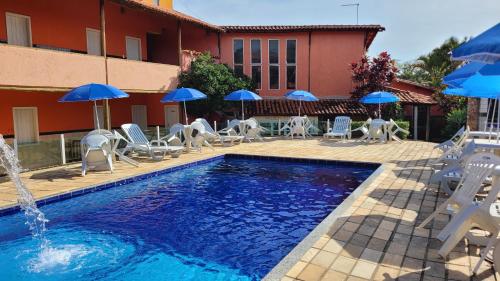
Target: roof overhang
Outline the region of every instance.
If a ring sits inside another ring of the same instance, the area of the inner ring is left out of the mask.
[[[216,25],[211,24],[201,20],[177,11],[153,6],[145,3],[139,2],[136,0],[109,0],[122,5],[129,8],[134,9],[142,10],[144,11],[153,13],[164,16],[172,17],[180,21],[194,24],[204,28],[218,32],[224,32],[224,29]]]

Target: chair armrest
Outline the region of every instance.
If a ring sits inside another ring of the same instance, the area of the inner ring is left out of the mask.
[[[163,146],[168,147],[168,145],[166,141],[162,140],[152,140],[151,142],[150,140],[150,144],[153,146]]]

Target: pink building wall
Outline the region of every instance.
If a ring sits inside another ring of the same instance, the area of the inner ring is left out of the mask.
[[[311,42],[309,46],[309,32],[256,33],[223,33],[221,41],[221,61],[233,67],[233,39],[244,39],[244,73],[251,77],[251,68],[250,39],[261,39],[262,73],[261,82],[262,86],[259,92],[263,97],[281,97],[291,89],[286,89],[286,40],[291,39],[297,40],[296,67],[296,89],[309,90],[319,98],[349,98],[352,87],[351,82],[350,63],[359,60],[365,52],[364,42],[365,38],[365,32],[312,31],[311,36]],[[280,39],[279,47],[280,83],[280,90],[269,89],[268,39]]]

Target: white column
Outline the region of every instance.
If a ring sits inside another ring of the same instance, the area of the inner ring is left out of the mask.
[[[65,146],[65,139],[64,134],[60,134],[60,140],[61,152],[61,156],[62,164],[65,165],[66,163]]]

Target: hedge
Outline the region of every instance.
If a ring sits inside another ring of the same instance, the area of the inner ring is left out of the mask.
[[[409,121],[397,120],[396,119],[396,124],[403,129],[408,130],[410,126]],[[353,130],[361,126],[365,121],[352,121],[351,125],[352,129]],[[398,137],[400,137],[402,139],[407,139],[408,135],[401,132],[398,132]],[[359,137],[357,136],[352,136],[355,137]],[[362,134],[358,135],[361,136],[361,135]]]

